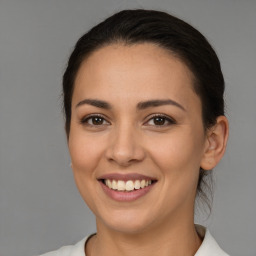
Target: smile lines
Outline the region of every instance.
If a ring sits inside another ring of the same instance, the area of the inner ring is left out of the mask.
[[[122,191],[126,191],[128,192],[141,189],[150,185],[155,181],[152,180],[144,180],[146,179],[140,180],[136,180],[134,181],[130,180],[126,181],[120,180],[116,180],[104,179],[103,182],[107,187],[113,190]]]

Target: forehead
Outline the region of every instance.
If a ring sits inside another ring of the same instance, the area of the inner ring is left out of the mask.
[[[141,43],[132,45],[116,44],[112,44],[99,49],[91,54],[82,64],[78,72],[75,82],[74,98],[86,96],[95,97],[100,94],[100,95],[107,98],[111,97],[110,92],[117,97],[124,97],[134,99],[139,96],[144,98],[163,97],[169,96],[174,97],[178,100],[182,100],[186,102],[189,98],[189,94],[195,94],[193,88],[193,75],[187,66],[183,62],[168,51],[160,47],[150,43]]]
[[[175,69],[176,73],[178,70],[184,76],[191,78],[194,78],[192,73],[183,61],[174,54],[167,50],[152,43],[147,43],[129,44],[131,45],[114,43],[103,47],[91,53],[82,63],[77,74],[76,81],[82,76],[90,74],[89,70],[99,71],[95,74],[100,74],[100,71],[107,73],[111,70],[121,72],[127,72],[131,73],[135,70],[137,72],[150,72],[152,75],[158,73],[163,73],[167,71],[169,72]]]

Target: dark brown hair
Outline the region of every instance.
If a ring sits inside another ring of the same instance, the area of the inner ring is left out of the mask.
[[[202,104],[202,118],[205,130],[215,124],[217,116],[224,115],[224,101],[223,97],[224,91],[224,80],[218,57],[212,47],[203,35],[192,26],[180,19],[164,12],[152,10],[146,10],[138,9],[136,10],[124,10],[117,13],[108,18],[94,27],[79,39],[69,59],[67,67],[63,77],[63,97],[65,120],[65,126],[67,137],[69,136],[71,116],[71,104],[74,87],[74,82],[81,63],[91,54],[96,50],[110,44],[117,43],[122,43],[128,45],[149,42],[167,50],[182,60],[189,68],[194,76],[194,91],[200,97]],[[206,190],[211,188],[206,181],[207,175],[211,177],[211,171],[205,171],[200,168],[197,195],[202,198],[210,208],[211,202],[207,196]]]

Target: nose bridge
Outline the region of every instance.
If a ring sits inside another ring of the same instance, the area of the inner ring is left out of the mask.
[[[144,157],[144,152],[143,148],[140,144],[140,138],[138,128],[130,122],[126,120],[119,124],[115,126],[113,130],[112,131],[111,138],[111,142],[109,147],[107,151],[107,158],[113,160],[120,165],[122,165],[126,166],[130,164],[135,161],[141,161]]]

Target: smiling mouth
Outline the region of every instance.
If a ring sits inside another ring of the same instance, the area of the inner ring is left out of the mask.
[[[128,181],[120,180],[116,180],[104,179],[99,180],[104,184],[110,189],[115,191],[126,192],[130,192],[142,189],[152,185],[158,181],[155,180],[148,180],[144,179],[140,180],[126,180]]]

